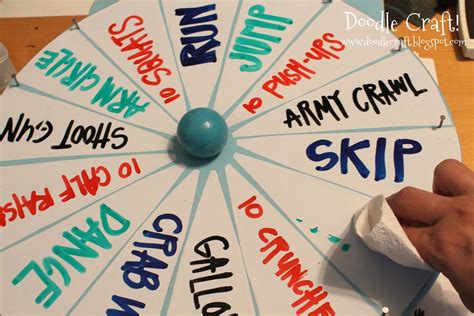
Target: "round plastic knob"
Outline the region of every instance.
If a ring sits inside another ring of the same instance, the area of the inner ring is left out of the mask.
[[[226,143],[228,135],[228,128],[226,123],[222,116],[213,110],[206,108],[196,108],[186,113],[181,119],[178,124],[177,135],[178,141],[186,153],[193,157],[202,158],[209,158],[218,155],[222,150]]]

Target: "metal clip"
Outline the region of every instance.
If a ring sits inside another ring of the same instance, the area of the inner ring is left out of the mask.
[[[392,49],[392,52],[400,52],[405,44],[404,38],[400,37],[399,40],[399,45],[398,49]]]
[[[323,5],[324,4],[327,4],[332,3],[332,0],[322,0]]]
[[[446,118],[446,117],[445,115],[441,115],[440,117],[440,121],[438,127],[437,127],[438,129],[442,128],[443,125]]]
[[[20,84],[16,76],[16,74],[13,74],[11,75],[12,81],[15,83],[10,86],[12,87],[20,87]]]
[[[79,26],[76,18],[73,18],[72,21],[74,25],[74,26],[69,29],[71,30],[79,30],[80,28]]]

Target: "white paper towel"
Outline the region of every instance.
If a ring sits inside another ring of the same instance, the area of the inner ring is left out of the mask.
[[[374,198],[354,215],[353,223],[355,232],[370,249],[385,255],[395,262],[405,266],[432,271],[434,271],[432,267],[424,261],[408,238],[392,210],[382,194]]]

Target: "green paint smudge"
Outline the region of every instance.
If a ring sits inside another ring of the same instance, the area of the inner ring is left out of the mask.
[[[334,236],[330,234],[328,234],[328,240],[333,243],[337,243],[341,241],[341,238]]]
[[[317,227],[313,227],[315,228],[311,228],[310,231],[311,233],[315,234],[319,232],[319,228]]]
[[[351,244],[345,243],[347,244],[343,244],[341,248],[341,251],[346,252],[350,250],[351,246]]]
[[[298,218],[295,220],[300,223],[304,221],[303,220]]]

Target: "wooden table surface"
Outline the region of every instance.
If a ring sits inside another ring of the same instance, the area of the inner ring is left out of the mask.
[[[437,49],[425,50],[421,48],[413,48],[422,57],[433,58],[435,61],[440,87],[451,109],[457,129],[462,148],[463,160],[474,171],[474,61],[463,58],[460,47],[450,46],[442,46]],[[43,48],[57,36],[69,28],[72,24],[72,16],[64,17],[16,18],[6,18],[0,19],[0,39],[9,49],[12,61],[18,72]],[[415,36],[426,40],[438,38],[442,38],[441,34],[429,29],[424,32],[420,31],[414,32],[409,30],[403,23],[397,30],[396,35],[400,37],[407,36]],[[458,35],[449,33],[445,36],[448,41]],[[85,17],[75,17],[79,20]]]

